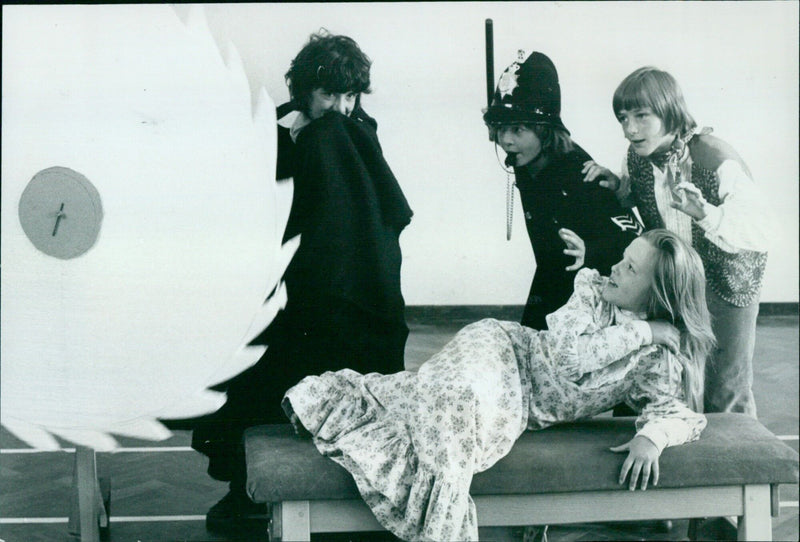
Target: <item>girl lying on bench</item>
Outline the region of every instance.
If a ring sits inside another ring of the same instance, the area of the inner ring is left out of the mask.
[[[607,279],[594,270],[582,269],[576,276],[574,294],[564,306],[547,317],[549,331],[538,331],[510,322],[484,320],[467,326],[416,372],[362,375],[348,369],[305,378],[287,392],[282,405],[298,431],[309,431],[318,450],[350,471],[362,497],[384,527],[404,540],[478,540],[476,511],[468,491],[474,474],[486,470],[508,453],[521,433],[596,415],[624,401],[638,412],[636,437],[614,451],[629,451],[620,473],[620,484],[628,479],[630,489],[658,484],[658,459],[663,448],[698,439],[706,418],[688,407],[702,405],[703,364],[714,342],[705,301],[705,276],[700,258],[691,247],[666,230],[652,230],[633,240]]]

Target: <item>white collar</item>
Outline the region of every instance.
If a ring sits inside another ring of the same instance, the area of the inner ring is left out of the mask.
[[[299,112],[293,124],[290,129],[290,136],[295,143],[301,130],[310,123],[311,123],[311,119],[302,112]]]

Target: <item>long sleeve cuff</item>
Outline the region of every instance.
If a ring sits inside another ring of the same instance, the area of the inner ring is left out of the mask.
[[[635,435],[644,437],[651,441],[657,447],[659,454],[669,445],[669,439],[666,432],[660,428],[655,426],[652,424],[648,424]]]
[[[652,420],[647,423],[637,432],[637,436],[642,436],[652,441],[656,446],[660,453],[668,446],[678,445],[692,440],[692,427],[686,420],[673,418],[659,418],[661,419]],[[705,427],[705,417],[701,427]]]
[[[695,222],[707,233],[715,233],[718,229],[721,223],[723,215],[724,214],[722,209],[716,206],[706,203],[703,210],[706,212],[706,216],[702,219]]]
[[[738,253],[739,249],[722,239],[717,233],[721,224],[725,212],[722,208],[708,204],[706,204],[704,208],[706,215],[702,220],[695,221],[698,225],[704,231],[707,238],[725,252],[732,253]]]
[[[643,339],[643,345],[647,345],[652,344],[653,338],[652,334],[652,330],[649,324],[644,321],[638,320],[630,322],[630,325],[634,327],[634,329]]]

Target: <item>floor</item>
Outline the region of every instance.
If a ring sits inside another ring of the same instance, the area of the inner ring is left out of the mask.
[[[120,438],[123,448],[112,454],[97,454],[99,471],[111,479],[111,542],[188,541],[264,540],[265,523],[257,521],[246,527],[239,536],[225,537],[213,535],[205,530],[204,515],[207,509],[226,493],[226,486],[205,476],[205,459],[189,448],[190,433],[178,430],[171,439],[156,443]],[[30,450],[4,429],[0,431],[0,542],[26,542],[75,540],[68,532],[74,455],[70,450],[58,452],[38,452]],[[759,408],[759,421],[793,448],[798,450],[798,352],[798,317],[793,315],[760,317],[757,336],[754,391]],[[582,524],[548,527],[548,541],[555,542],[598,540],[686,540],[688,521],[676,519],[668,531],[663,524]],[[410,319],[411,330],[407,350],[409,369],[417,366],[447,342],[458,329],[473,319],[462,315],[444,321],[422,317]],[[787,485],[780,488],[781,515],[773,520],[773,539],[798,541],[798,485]],[[496,529],[481,529],[481,540],[508,541],[526,539],[522,528]],[[385,535],[377,533],[367,537],[371,541],[390,539]],[[336,540],[364,540],[362,536],[337,536]],[[334,537],[321,535],[318,540],[329,540]]]

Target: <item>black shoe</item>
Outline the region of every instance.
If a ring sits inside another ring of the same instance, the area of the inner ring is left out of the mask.
[[[538,525],[536,526],[528,526],[524,528],[523,537],[523,542],[547,542],[548,540],[547,535],[548,525]]]
[[[673,529],[674,525],[672,520],[657,520],[654,524],[654,531],[661,533],[670,533]]]
[[[672,520],[632,520],[630,521],[622,521],[600,522],[600,523],[626,532],[634,533],[638,536],[646,535],[648,536],[653,535],[668,534],[672,532],[674,528],[674,524]]]
[[[254,503],[244,492],[229,491],[220,501],[210,508],[206,515],[206,527],[208,531],[225,533],[234,532],[241,529],[247,520],[258,519],[264,519],[268,512],[268,504]]]
[[[733,524],[730,520],[724,517],[706,518],[699,524],[696,535],[696,540],[706,541],[736,541],[738,538],[738,531],[737,526]]]

